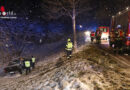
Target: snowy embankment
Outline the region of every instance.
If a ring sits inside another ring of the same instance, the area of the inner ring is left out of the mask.
[[[47,44],[40,45],[28,44],[26,46],[22,54],[22,57],[27,58],[31,58],[32,55],[36,57],[38,61],[38,64],[36,65],[39,65],[45,62],[52,61],[53,61],[59,58],[60,57],[65,55],[65,50],[66,40],[62,39],[64,40],[60,40],[60,41]],[[86,44],[84,38],[84,36],[83,35],[79,35],[78,33],[78,42],[77,40],[78,44],[78,49],[81,49],[79,48]],[[4,64],[1,64],[0,62],[0,75],[3,74],[3,69],[8,63],[8,62]]]
[[[26,47],[23,54],[21,55],[24,57],[31,57],[32,55],[36,57],[39,61],[37,62],[39,63],[38,66],[41,62],[42,65],[43,61],[46,62],[50,61],[54,61],[59,58],[65,55],[65,50],[66,42],[67,38],[66,40],[64,39],[63,39],[57,42],[46,44],[38,46],[37,45],[33,45],[30,47]],[[80,33],[79,34],[78,32],[77,37],[78,51],[83,49],[80,49],[87,44],[89,44],[89,42],[86,43],[85,40],[84,35]]]
[[[87,46],[82,48],[83,51],[73,54],[73,56],[70,60],[66,60],[66,57],[62,57],[57,60],[54,62],[45,63],[40,66],[36,67],[36,68],[31,74],[26,76],[24,75],[18,78],[5,78],[0,80],[0,82],[4,82],[2,83],[0,83],[0,90],[46,90],[130,90],[130,72],[129,74],[130,68],[125,66],[114,59],[107,53],[102,51],[99,49],[92,46]]]
[[[36,57],[39,61],[43,61],[50,60],[50,58],[53,58],[51,57],[56,58],[57,56],[61,56],[63,54],[65,43],[65,41],[61,41],[57,42],[48,44],[40,45],[42,46],[37,46],[33,45],[30,49],[29,51],[26,47],[22,56],[27,57],[31,57],[32,55]]]

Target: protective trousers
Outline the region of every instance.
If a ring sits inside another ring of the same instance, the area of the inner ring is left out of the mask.
[[[67,59],[71,58],[72,55],[70,54],[72,54],[72,50],[67,50]]]
[[[26,68],[26,75],[31,72],[30,67],[26,67],[25,70]]]

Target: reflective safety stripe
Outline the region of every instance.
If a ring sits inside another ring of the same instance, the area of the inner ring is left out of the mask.
[[[35,58],[32,58],[32,62],[34,63],[35,62]]]
[[[73,49],[68,49],[66,50],[71,51]]]
[[[30,67],[30,61],[25,61],[25,67]]]
[[[70,57],[67,57],[68,60]]]

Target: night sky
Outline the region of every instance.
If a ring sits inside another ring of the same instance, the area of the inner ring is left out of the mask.
[[[108,25],[110,20],[111,16],[124,9],[128,6],[130,5],[130,0],[90,0],[89,3],[89,7],[93,8],[90,10],[91,11],[85,12],[81,14],[77,17],[77,21],[78,25],[79,23],[83,24],[87,22],[87,23],[90,22],[91,24],[96,23],[100,24],[104,24]],[[16,12],[18,14],[22,16],[26,16],[30,18],[31,19],[43,19],[41,18],[42,14],[41,12],[42,12],[41,6],[42,0],[0,0],[0,5],[4,5],[7,11],[12,10]]]

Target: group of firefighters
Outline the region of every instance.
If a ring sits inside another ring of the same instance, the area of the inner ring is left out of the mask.
[[[126,39],[125,38],[125,34],[126,34],[122,29],[120,26],[118,29],[117,27],[114,31],[113,29],[110,33],[110,36],[108,38],[111,40],[109,41],[113,43],[111,44],[110,42],[110,47],[113,47],[114,48],[114,52],[117,53],[121,54],[122,53],[124,49],[123,50],[124,43]],[[101,39],[102,31],[99,29],[97,29],[96,32],[92,31],[91,31],[90,35],[92,44],[93,43],[94,39],[96,39],[96,43],[99,44],[101,43]],[[66,46],[67,56],[68,60],[71,56],[72,51],[73,47],[73,43],[72,45],[71,39],[68,39],[67,45]]]
[[[125,42],[125,32],[120,28],[116,28],[116,29],[111,31],[110,34],[109,38],[110,40],[110,47],[113,47],[114,48],[114,52],[117,53],[122,53],[123,51],[123,42]],[[96,43],[99,44],[101,43],[101,39],[102,31],[98,29],[97,28],[96,32],[94,32],[92,31],[90,35],[91,39],[91,42],[93,42],[94,38],[96,39]]]
[[[90,34],[92,44],[94,40],[95,39],[96,39],[96,43],[99,44],[100,44],[101,40],[101,31],[97,29],[95,33],[93,30]]]
[[[125,41],[125,32],[120,28],[115,28],[117,29],[113,30],[112,31],[110,34],[110,46],[114,48],[114,52],[116,53],[120,53],[120,55],[123,51],[123,45],[125,44],[123,44]]]
[[[36,59],[33,55],[31,59],[26,59],[21,57],[20,59],[21,63],[21,67],[26,70],[26,75],[32,71],[30,70],[35,68],[35,65]],[[66,46],[65,50],[66,48],[67,59],[71,58],[71,56],[73,48],[73,44],[70,38],[68,38]],[[20,72],[22,75],[22,68]]]
[[[26,73],[26,75],[30,73],[32,69],[36,68],[35,67],[36,59],[33,55],[31,59],[26,59],[22,57],[20,59],[20,68],[21,66],[20,71],[21,75],[22,74],[22,70],[25,69]],[[67,59],[71,58],[71,56],[73,48],[73,44],[70,38],[68,38],[66,46],[65,50],[66,48]]]
[[[31,68],[34,69],[35,68],[35,64],[36,60],[34,56],[33,55],[31,59],[25,59],[21,57],[21,59],[20,57],[22,67],[26,70],[26,75],[31,72]],[[21,73],[22,75],[22,70]]]

